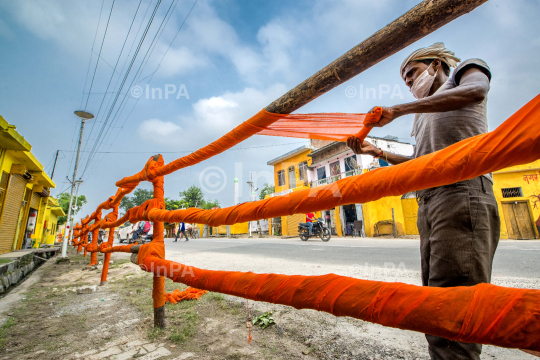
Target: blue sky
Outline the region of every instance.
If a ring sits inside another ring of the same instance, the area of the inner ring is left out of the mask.
[[[0,2],[0,43],[2,50],[0,114],[32,143],[34,155],[50,170],[54,152],[61,150],[55,176],[57,187],[53,195],[66,188],[65,178],[72,173],[76,134],[79,124],[72,111],[84,108],[98,116],[96,120],[88,123],[83,141],[80,176],[85,169],[81,191],[90,200],[80,215],[93,211],[98,204],[116,191],[115,181],[138,172],[153,153],[163,153],[167,162],[205,145],[246,119],[312,74],[420,2],[407,0],[281,1],[198,0],[174,42],[173,38],[193,5],[193,0],[179,0],[140,75],[133,84],[141,87],[143,94],[138,100],[132,96],[130,85],[146,51],[173,0],[163,0],[112,115],[125,96],[125,109],[109,119],[110,128],[90,162],[88,158],[115,94],[103,94],[112,75],[111,92],[115,92],[125,73],[120,71],[127,59],[129,64],[142,32],[135,36],[140,25],[144,28],[157,0],[143,0],[115,74],[113,70],[139,1],[116,0],[113,9],[89,98],[88,93],[113,0],[104,0],[101,14],[102,1],[22,0]],[[492,130],[538,93],[540,37],[538,31],[539,2],[531,0],[491,0],[477,9],[440,29],[302,108],[300,112],[364,112],[377,105],[389,106],[414,100],[399,77],[399,65],[412,50],[441,41],[463,59],[478,57],[488,62],[493,74],[488,103],[489,126]],[[248,200],[247,182],[251,171],[256,172],[258,186],[271,179],[272,169],[266,162],[307,142],[299,139],[255,136],[229,151],[203,163],[167,176],[165,180],[166,197],[174,197],[191,185],[203,186],[209,199],[217,198],[224,207],[233,204],[233,177],[241,177],[242,201]],[[398,119],[387,127],[371,132],[377,136],[394,135],[408,142],[413,116]],[[366,98],[366,88],[376,88],[377,98]],[[152,74],[148,99],[144,87]],[[379,94],[379,86],[395,93]],[[163,98],[166,88],[172,92],[168,99]],[[161,89],[152,98],[151,88]]]

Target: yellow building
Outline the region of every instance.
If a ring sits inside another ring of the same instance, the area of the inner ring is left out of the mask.
[[[508,168],[493,173],[494,185],[494,191],[499,207],[499,212],[501,220],[501,239],[532,239],[539,238],[538,230],[535,225],[535,221],[540,218],[540,201],[534,207],[534,200],[533,195],[540,195],[540,160],[531,163]]]
[[[302,190],[310,187],[308,176],[308,168],[311,164],[311,158],[307,156],[311,153],[312,147],[308,146],[302,146],[266,163],[274,167],[274,180],[275,192],[265,197],[281,196],[286,195],[294,191]],[[294,214],[294,215],[275,218],[269,220],[269,230],[271,235],[294,236],[298,236],[298,224],[305,221],[305,214]],[[315,217],[321,217],[321,212],[316,212]]]
[[[0,254],[20,249],[29,242],[28,238],[34,240],[41,238],[45,217],[46,206],[49,195],[49,188],[54,188],[55,184],[43,170],[43,166],[30,151],[32,146],[16,131],[15,126],[11,125],[0,116]]]

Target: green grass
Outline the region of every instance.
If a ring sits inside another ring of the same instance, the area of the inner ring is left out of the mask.
[[[4,345],[5,340],[8,332],[9,330],[15,323],[14,319],[11,317],[9,317],[7,321],[0,328],[0,347],[1,349]]]
[[[168,338],[172,341],[176,343],[183,343],[190,338],[196,333],[196,328],[198,320],[198,315],[195,311],[190,309],[191,311],[184,312],[181,317],[182,321],[181,325],[178,325],[173,328],[171,333]],[[189,301],[186,303],[193,302],[195,301]]]
[[[13,261],[12,259],[2,258],[0,258],[0,264],[5,264],[9,263]]]
[[[131,260],[129,259],[120,259],[118,260],[114,260],[112,266],[111,264],[111,268],[120,268],[123,264],[127,263],[131,263]]]

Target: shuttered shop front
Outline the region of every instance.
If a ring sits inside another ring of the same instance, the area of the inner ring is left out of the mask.
[[[25,188],[27,182],[21,174],[12,174],[9,179],[4,205],[2,211],[2,216],[0,226],[0,253],[10,252],[12,249],[16,234],[20,211],[22,204]]]
[[[37,193],[33,193],[32,196],[31,200],[30,207],[33,208],[39,211],[40,205],[41,196]]]
[[[287,228],[288,236],[297,236],[298,234],[298,224],[301,223],[305,222],[305,218],[306,218],[305,214],[295,214],[286,217],[287,224]]]

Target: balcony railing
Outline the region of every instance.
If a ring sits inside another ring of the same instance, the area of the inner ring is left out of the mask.
[[[328,178],[318,180],[314,181],[311,182],[311,188],[319,186],[333,183],[339,180],[350,176],[362,174],[362,170],[360,169],[354,169],[349,171],[334,175]]]

